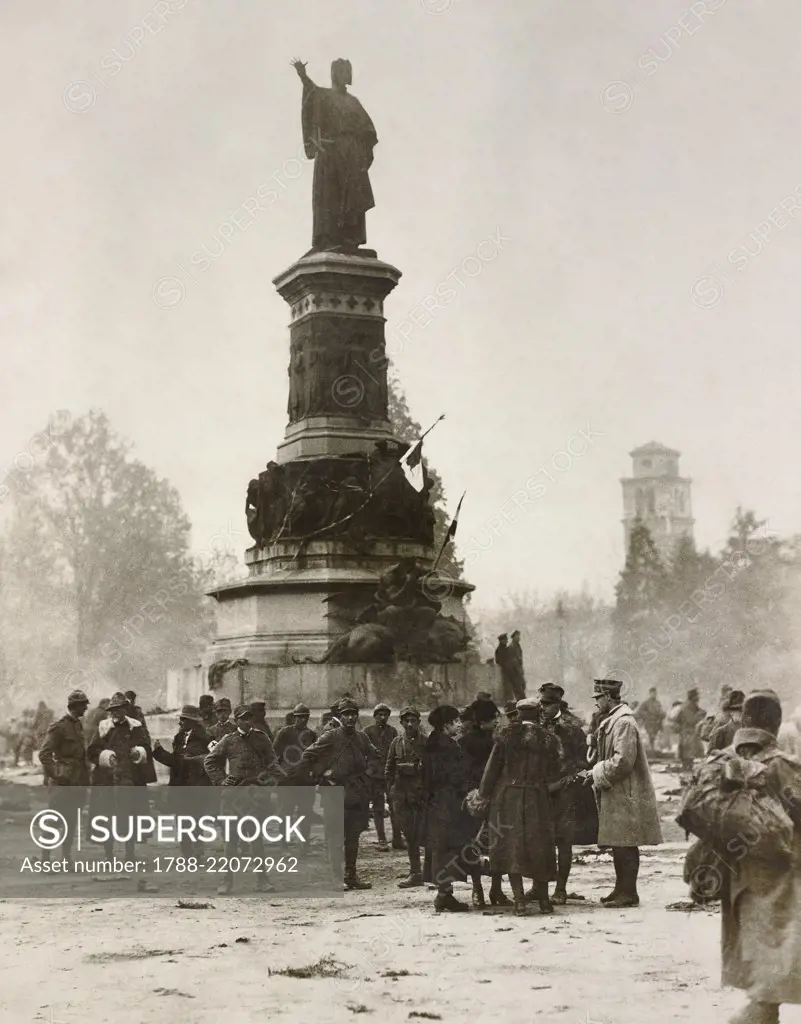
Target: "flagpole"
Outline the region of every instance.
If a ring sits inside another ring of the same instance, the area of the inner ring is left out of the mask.
[[[413,451],[421,446],[424,439],[434,428],[437,424],[445,418],[445,414],[441,414],[420,436],[415,442],[410,445],[399,461],[402,463],[408,460]]]
[[[455,534],[454,526],[458,519],[459,514],[466,492],[465,490],[460,498],[455,514],[441,545],[436,559],[431,571],[436,571],[446,546],[448,542]]]

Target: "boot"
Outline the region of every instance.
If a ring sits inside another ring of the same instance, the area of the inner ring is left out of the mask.
[[[473,906],[477,909],[484,909],[486,905],[483,888],[480,876],[474,876],[472,880],[473,889],[472,887],[471,901]]]
[[[527,916],[529,913],[529,908],[526,903],[521,875],[510,874],[509,879],[513,897],[513,913],[518,916]]]
[[[614,847],[613,852],[613,858],[616,874],[616,881],[612,895],[602,900],[604,906],[611,909],[619,909],[630,908],[640,906],[636,886],[639,867],[639,849],[635,847]]]
[[[374,816],[375,825],[377,834],[377,845],[380,850],[384,852],[389,850],[385,829],[384,816],[377,813]]]
[[[357,890],[372,889],[371,883],[365,882],[360,879],[356,872],[356,867],[359,845],[359,839],[357,835],[356,837],[346,838],[344,844],[345,864],[344,879],[344,883],[346,890]]]
[[[424,885],[422,874],[422,872],[412,872],[402,881],[398,883],[398,887],[402,889],[416,887],[420,887]]]
[[[234,889],[233,882],[233,877],[230,873],[224,876],[224,880],[217,890],[217,895],[223,896],[232,894]]]
[[[405,850],[407,846],[398,823],[397,817],[394,813],[390,812],[390,821],[392,829],[392,841],[391,845],[393,850]]]
[[[502,875],[491,875],[491,885],[489,893],[489,898],[491,906],[510,906],[511,902],[502,890]]]
[[[259,872],[256,877],[255,890],[258,893],[274,893],[276,890],[266,874],[263,872]]]
[[[550,914],[554,913],[554,907],[548,895],[548,881],[543,882],[535,882],[535,890],[540,912],[543,914]]]
[[[451,891],[447,893],[438,893],[435,899],[434,907],[436,913],[445,912],[466,912],[470,909],[468,905],[457,900]]]
[[[730,1019],[730,1024],[779,1024],[779,1004],[749,1001],[744,1008]]]

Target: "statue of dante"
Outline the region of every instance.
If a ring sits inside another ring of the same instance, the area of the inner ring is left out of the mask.
[[[373,150],[378,141],[373,122],[357,98],[347,92],[347,87],[352,81],[352,69],[349,60],[337,59],[331,65],[332,88],[322,88],[313,83],[306,73],[306,64],[296,59],[291,62],[303,84],[302,107],[302,131],[306,157],[315,160],[313,187],[313,251],[356,252],[366,241],[365,213],[375,205],[368,172],[373,160]]]

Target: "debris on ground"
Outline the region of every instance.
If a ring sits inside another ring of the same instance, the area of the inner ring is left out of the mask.
[[[290,967],[282,969],[268,969],[268,976],[276,975],[300,979],[323,978],[342,978],[350,968],[348,965],[336,960],[333,956],[324,956],[314,963],[303,967]]]
[[[180,909],[201,910],[214,909],[214,903],[185,900],[179,899],[176,904],[176,907]]]

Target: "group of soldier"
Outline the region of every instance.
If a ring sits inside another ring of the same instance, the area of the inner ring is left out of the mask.
[[[434,886],[436,911],[458,912],[470,909],[454,895],[453,882],[470,881],[472,907],[486,906],[483,878],[489,869],[489,902],[494,906],[514,905],[515,913],[528,914],[534,901],[543,913],[580,896],[567,890],[574,844],[599,842],[615,849],[616,885],[604,903],[616,907],[637,906],[637,846],[661,841],[648,768],[631,712],[620,699],[620,682],[596,680],[596,701],[608,706],[589,736],[565,701],[562,687],[543,683],[536,697],[506,702],[503,715],[488,693],[480,693],[466,709],[440,704],[426,716],[430,731],[425,735],[420,711],[410,705],[399,710],[399,730],[389,723],[391,708],[382,702],[373,709],[373,722],[362,729],[358,703],[348,694],[324,713],[319,733],[309,727],[310,708],[298,703],[275,736],[267,722],[263,701],[232,707],[229,699],[204,695],[197,706],[183,706],[170,750],[151,738],[135,693],[116,693],[87,715],[89,700],[80,690],[69,695],[67,713],[50,727],[40,752],[46,782],[53,788],[52,806],[74,823],[88,791],[93,811],[146,812],[148,784],[156,781],[155,761],[168,767],[170,787],[270,785],[284,787],[286,810],[303,816],[309,840],[316,792],[320,794],[330,866],[349,891],[372,888],[357,872],[360,837],[374,821],[379,851],[390,850],[385,818],[391,823],[391,847],[408,853],[408,873],[399,884],[402,888]],[[344,789],[344,818],[326,814],[332,786]],[[625,776],[629,805],[614,796]],[[621,746],[629,747],[626,773],[618,764]],[[257,890],[271,891],[268,877],[256,876]],[[221,893],[233,892],[234,878],[224,875]],[[513,899],[503,891],[503,876],[508,877]],[[522,878],[532,879],[532,889],[524,893]],[[69,858],[73,836],[69,836],[63,852]],[[126,844],[126,856],[133,856],[133,837]],[[106,855],[113,854],[113,841],[106,842]],[[643,790],[632,802],[632,786]]]
[[[648,697],[636,706],[635,717],[648,737],[649,753],[656,753],[660,735],[673,734],[677,741],[677,756],[684,770],[689,770],[696,759],[714,751],[723,749],[730,744],[740,723],[745,693],[724,684],[721,688],[717,711],[707,713],[700,705],[700,696],[697,688],[688,689],[685,701],[675,701],[669,711],[665,710],[658,697],[656,688],[650,688]]]

